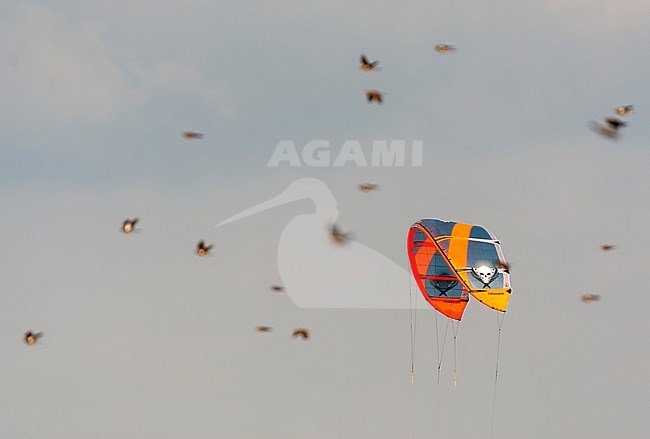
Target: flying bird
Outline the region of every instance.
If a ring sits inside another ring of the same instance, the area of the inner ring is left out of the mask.
[[[380,91],[374,90],[367,90],[366,94],[367,100],[370,103],[374,101],[378,103],[382,103],[383,101],[383,95]]]
[[[360,68],[365,71],[368,71],[379,70],[378,63],[379,61],[370,62],[366,57],[362,54],[360,58],[361,65]]]
[[[359,184],[359,190],[364,191],[362,192],[367,192],[378,189],[378,185],[377,184],[369,183],[362,183],[364,184]]]
[[[23,340],[26,344],[30,345],[34,345],[38,343],[40,338],[42,338],[43,334],[42,332],[36,333],[35,333],[31,331],[27,331],[23,336]]]
[[[261,333],[265,333],[273,331],[273,328],[268,326],[260,325],[256,327],[256,331]]]
[[[581,300],[585,303],[591,303],[592,301],[596,301],[600,300],[600,296],[599,295],[591,294],[586,294],[582,296],[581,295]]]
[[[139,220],[138,218],[130,219],[128,218],[123,221],[122,227],[122,231],[127,234],[131,233],[136,230],[136,225]]]
[[[308,330],[303,328],[298,328],[293,331],[292,336],[295,338],[301,338],[305,340],[309,340],[310,335]]]
[[[335,223],[331,228],[330,232],[333,242],[338,245],[344,245],[350,238],[349,233],[345,233],[341,232],[341,231]]]
[[[603,251],[609,251],[613,250],[616,246],[614,245],[608,244],[604,244],[600,246]]]
[[[195,251],[197,255],[202,256],[207,256],[210,252],[213,246],[214,245],[210,245],[206,246],[205,242],[202,240],[197,243],[196,249]]]
[[[271,291],[276,292],[282,292],[285,290],[284,286],[278,284],[274,284],[270,286],[271,290]]]
[[[600,124],[596,122],[592,121],[590,125],[591,129],[603,137],[613,140],[618,140],[619,136],[619,133],[617,129],[613,129],[607,126]]]
[[[435,47],[436,51],[437,51],[440,53],[446,53],[451,52],[456,50],[454,46],[453,45],[441,44],[437,44]]]
[[[628,114],[634,110],[634,106],[632,105],[629,105],[625,106],[621,106],[616,108],[615,111],[618,114],[623,116]]]
[[[614,117],[608,117],[603,119],[605,120],[605,121],[612,129],[617,130],[626,126],[627,126],[627,122],[624,121]]]
[[[511,264],[507,262],[504,262],[499,260],[495,260],[494,262],[496,266],[502,269],[506,272],[508,273],[510,272]]]
[[[183,131],[182,135],[187,139],[202,139],[204,135],[201,133],[190,131]]]

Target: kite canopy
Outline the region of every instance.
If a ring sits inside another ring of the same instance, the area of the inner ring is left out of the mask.
[[[509,270],[499,242],[493,234],[481,226],[434,219],[422,219],[411,226],[407,240],[407,247],[411,269],[417,285],[424,297],[436,310],[453,319],[460,320],[469,299],[469,293],[485,305],[498,311],[505,312],[511,292]]]

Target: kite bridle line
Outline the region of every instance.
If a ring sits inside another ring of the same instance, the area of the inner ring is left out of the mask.
[[[450,319],[453,333],[454,345],[454,367],[453,382],[455,387],[457,384],[457,336],[460,325],[460,321],[456,321],[456,324],[454,324],[454,320]]]
[[[414,367],[416,347],[417,311],[417,293],[413,301],[412,280],[410,275],[408,276],[409,282],[409,293],[410,315],[411,356],[411,383],[410,390],[409,413],[409,428],[410,432],[409,437],[412,439],[414,438],[414,413],[415,409],[414,386]],[[413,302],[415,302],[415,306],[413,306]]]
[[[411,384],[415,383],[414,382],[414,368],[416,347],[417,313],[417,294],[415,295],[415,299],[413,299],[412,282],[410,274],[409,276],[409,293],[410,315],[410,327],[411,349]]]
[[[437,383],[439,386],[440,382],[441,364],[444,356],[444,352],[446,344],[448,330],[451,319],[449,317],[447,320],[445,331],[443,338],[442,350],[440,349],[439,344],[438,318],[438,313],[439,312],[435,311],[436,338],[437,356],[438,361],[437,364]]]
[[[504,319],[505,319],[505,312],[498,312],[497,315],[498,330],[496,359],[495,374],[494,390],[493,397],[493,406],[491,424],[490,438],[493,439],[493,434],[495,414],[496,402],[497,393],[498,371],[499,363],[500,347],[501,331]]]

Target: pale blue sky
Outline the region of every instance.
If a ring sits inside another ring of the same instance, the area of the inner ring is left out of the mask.
[[[314,210],[309,201],[300,201],[215,230],[214,224],[274,196],[300,176],[324,180],[338,201],[339,221],[360,242],[407,268],[405,241],[408,227],[423,216],[482,224],[497,234],[512,265],[513,294],[503,328],[494,438],[645,438],[648,432],[649,300],[644,291],[650,215],[649,90],[647,83],[650,4],[638,1],[438,2],[171,1],[3,2],[0,6],[0,207],[0,349],[0,436],[19,439],[407,438],[412,420],[415,438],[490,438],[497,322],[494,312],[471,301],[460,328],[457,388],[451,383],[451,350],[447,351],[440,385],[435,384],[435,319],[432,311],[419,312],[415,385],[410,384],[409,311],[312,310],[296,308],[286,296],[269,293],[267,286],[280,281],[276,260],[279,236],[294,216]],[[313,139],[329,139],[335,152],[349,138],[369,147],[373,139],[423,139],[425,165],[419,168],[325,168],[266,166],[278,142],[285,138],[300,146]],[[600,138],[587,127],[626,103],[637,106],[617,143]],[[129,237],[118,231],[123,218],[139,216],[143,232]],[[215,255],[201,260],[191,252],[199,238],[215,244]],[[45,331],[43,346],[27,347],[20,339],[26,329]],[[359,54],[380,60],[383,71],[368,73],[358,70]],[[367,105],[363,92],[371,87],[387,92],[383,106]],[[309,343],[294,342],[289,334],[296,325],[313,329]],[[355,186],[368,180],[380,184],[380,191],[361,194]],[[457,46],[457,52],[443,56],[433,50],[440,41]],[[206,133],[202,141],[187,141],[179,135],[184,129]],[[603,300],[586,306],[578,299],[584,293],[600,294]],[[272,334],[255,333],[258,323],[276,327]],[[604,242],[618,245],[610,254],[598,250]]]

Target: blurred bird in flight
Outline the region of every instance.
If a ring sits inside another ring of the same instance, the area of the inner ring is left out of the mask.
[[[363,183],[358,186],[360,191],[367,192],[378,189],[378,185],[377,184],[369,183]]]
[[[604,119],[604,120],[611,129],[617,130],[620,128],[626,127],[628,123],[617,118],[612,117],[608,117]]]
[[[27,331],[23,336],[23,340],[26,344],[30,345],[34,345],[38,343],[43,334],[42,332],[36,333],[35,333],[31,331]]]
[[[510,272],[511,264],[507,262],[504,262],[499,260],[495,260],[494,262],[496,266],[497,266],[502,269],[506,272],[508,273]]]
[[[127,218],[128,219],[125,219],[122,225],[122,231],[127,234],[134,232],[136,229],[136,225],[139,220],[138,218],[131,219]]]
[[[367,90],[366,94],[367,100],[370,103],[374,101],[374,102],[381,103],[383,102],[383,94],[380,92],[376,90]]]
[[[380,70],[378,64],[379,61],[370,62],[362,53],[360,60],[361,64],[360,68],[365,71],[367,71]]]
[[[616,108],[615,111],[618,114],[623,116],[628,114],[634,110],[634,106],[632,105],[629,105],[625,106],[621,106]]]
[[[205,242],[202,240],[197,243],[196,249],[195,251],[197,255],[201,256],[205,256],[209,255],[210,252],[213,247],[213,245],[208,245],[206,246]]]
[[[581,300],[585,303],[591,303],[592,301],[596,301],[600,300],[600,296],[599,295],[591,294],[586,294],[582,296],[581,295]]]
[[[350,238],[349,233],[344,233],[340,230],[336,224],[334,224],[331,228],[330,232],[333,242],[338,245],[342,245],[346,243]]]
[[[454,46],[453,45],[441,44],[437,44],[435,47],[436,51],[443,54],[446,53],[451,52],[456,50]]]
[[[619,137],[619,133],[617,129],[614,129],[596,122],[592,121],[590,125],[591,129],[595,132],[603,137],[613,140],[617,140]]]
[[[265,333],[270,332],[274,329],[272,327],[261,325],[260,325],[256,327],[256,331],[261,333]]]
[[[203,134],[191,131],[183,131],[182,135],[187,139],[202,139],[204,135]]]
[[[309,340],[310,335],[308,330],[303,328],[298,328],[293,331],[292,336],[295,338],[301,338],[305,340]]]

